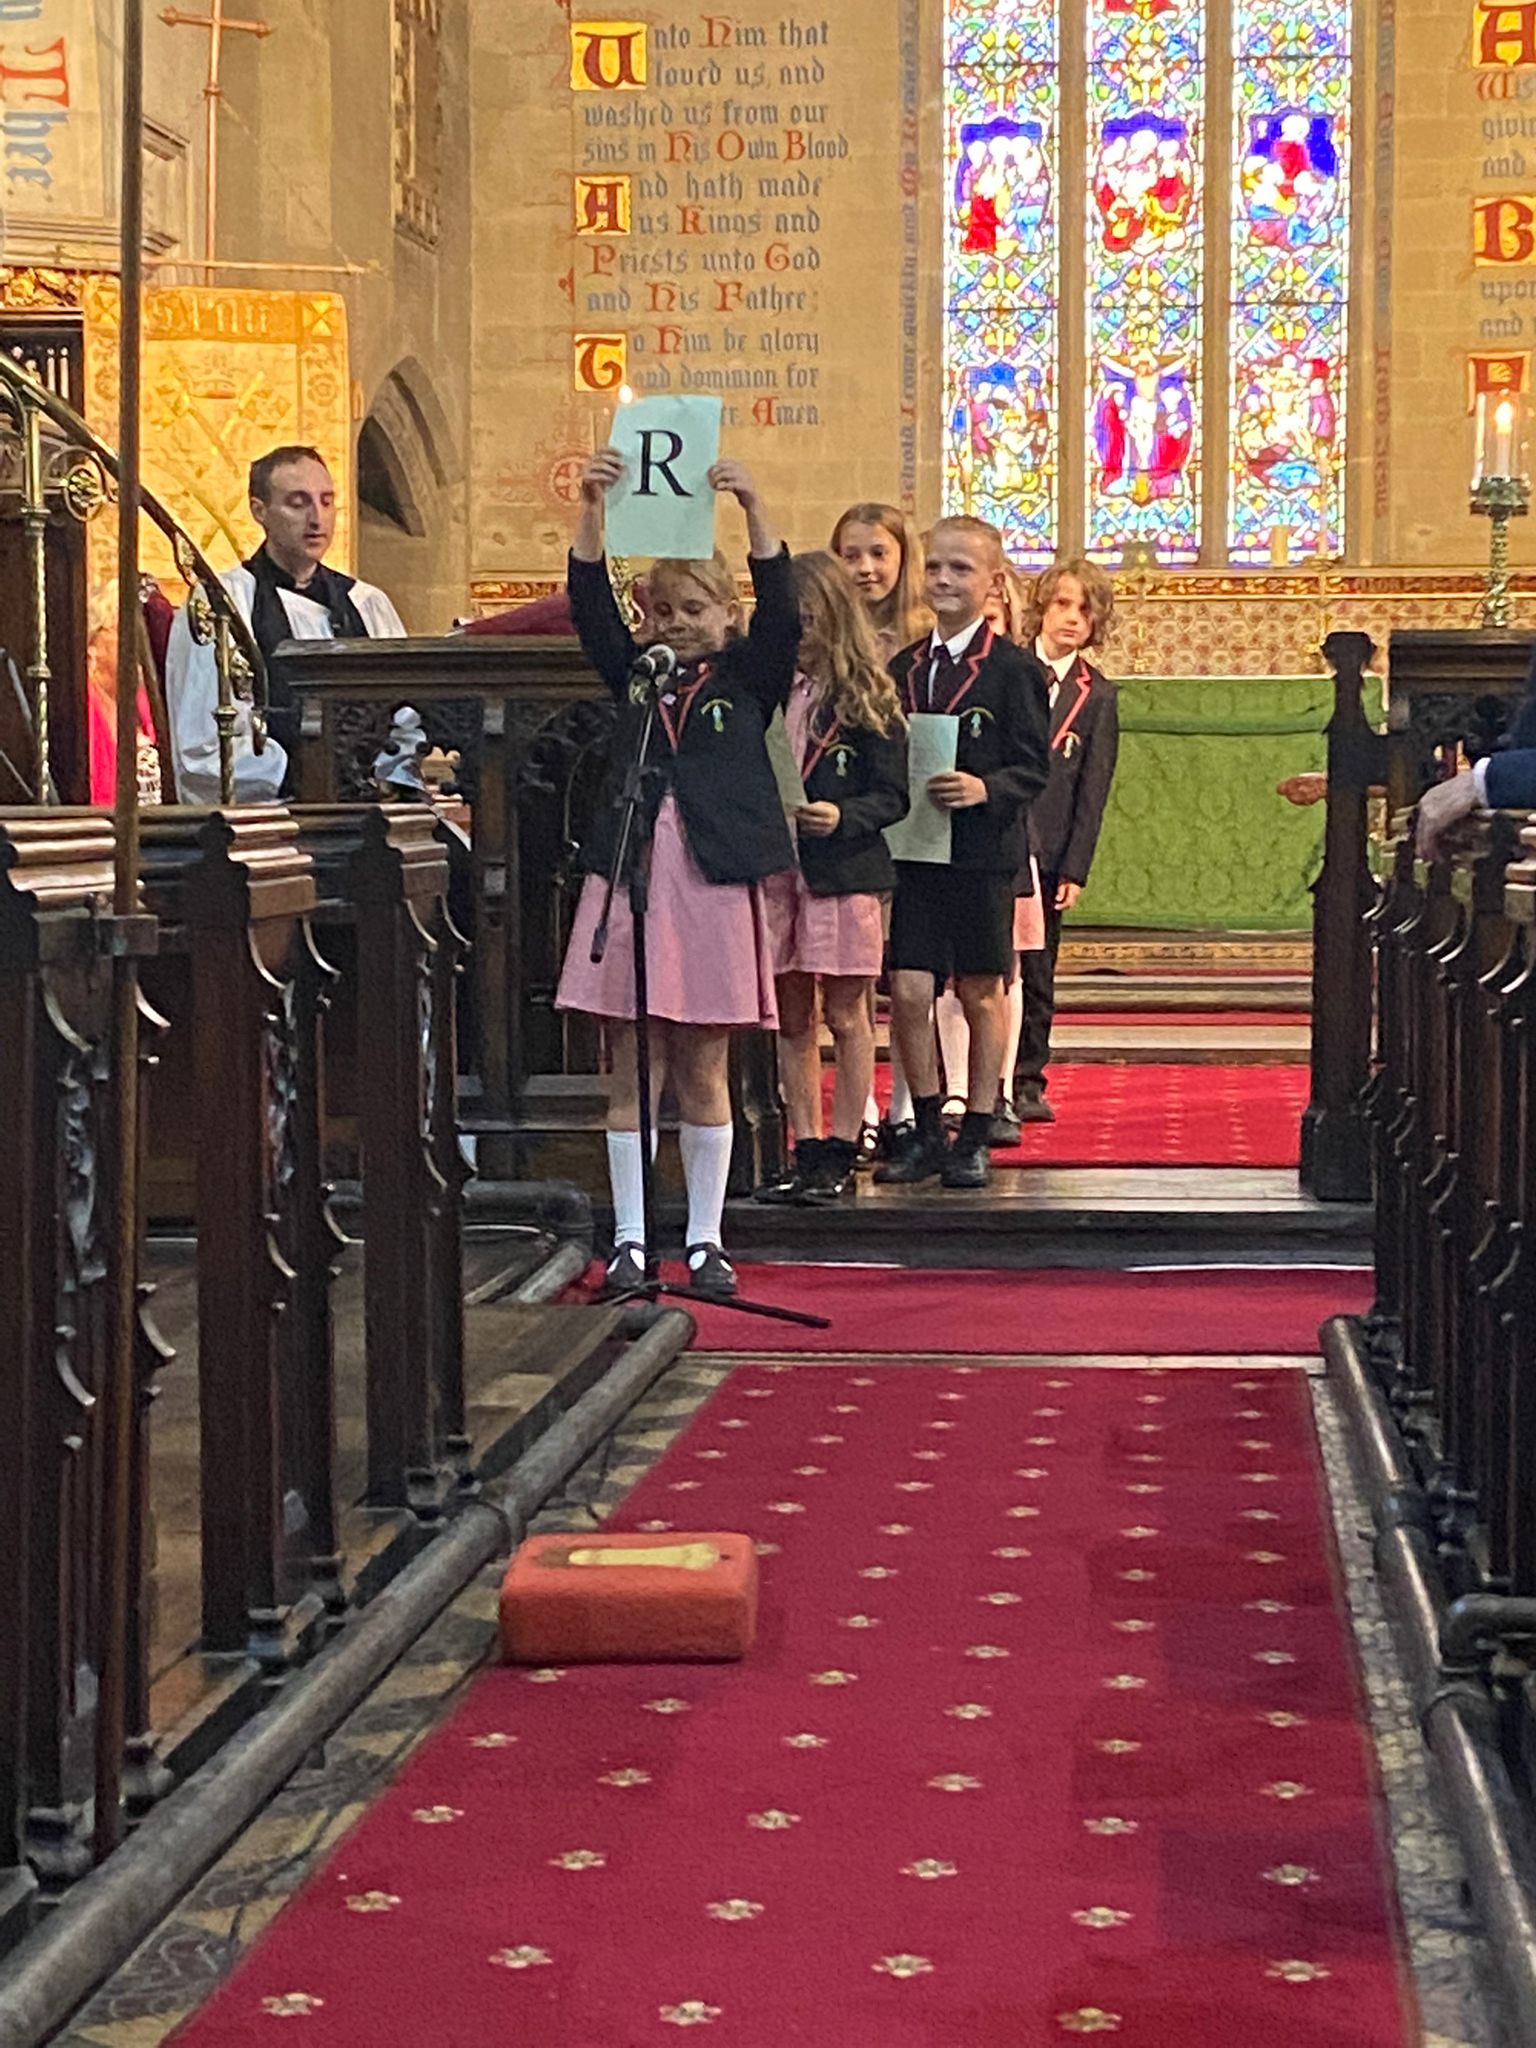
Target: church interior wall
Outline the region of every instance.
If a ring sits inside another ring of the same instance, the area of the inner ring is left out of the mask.
[[[1380,30],[1389,41],[1390,77],[1377,108],[1376,142],[1390,152],[1390,214],[1385,224],[1391,270],[1390,324],[1378,338],[1378,367],[1391,404],[1382,453],[1389,559],[1402,564],[1473,565],[1486,558],[1487,526],[1466,511],[1474,444],[1467,409],[1468,356],[1477,352],[1529,351],[1536,331],[1536,271],[1527,260],[1483,264],[1474,260],[1475,204],[1482,198],[1536,194],[1536,48],[1525,66],[1480,69],[1473,61],[1484,11],[1471,0],[1400,0]],[[1536,537],[1518,520],[1511,531],[1515,559],[1536,562]],[[1518,55],[1518,41],[1499,46]],[[1517,20],[1525,10],[1503,10]]]
[[[354,445],[344,456],[348,490],[356,490],[355,438],[364,420],[390,404],[391,378],[406,363],[440,429],[432,436],[437,466],[424,534],[412,536],[370,515],[358,518],[358,573],[387,587],[412,631],[440,632],[463,607],[467,550],[467,423],[470,415],[469,142],[461,112],[469,69],[468,0],[448,0],[412,16],[413,27],[428,39],[439,94],[426,106],[404,105],[396,74],[394,7],[337,8],[307,0],[273,0],[263,11],[275,31],[260,43],[226,44],[230,103],[253,112],[227,124],[226,164],[221,182],[221,248],[248,261],[343,266],[359,274],[311,275],[315,286],[340,293],[349,309]],[[393,168],[401,125],[419,122],[434,206],[430,233],[407,232],[396,221]],[[305,274],[273,272],[271,281],[285,288],[306,282]]]

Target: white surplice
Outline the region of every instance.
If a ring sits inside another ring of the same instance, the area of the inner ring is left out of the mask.
[[[178,799],[184,804],[217,804],[220,800],[218,734],[214,715],[218,701],[218,676],[214,645],[195,641],[185,605],[173,621],[166,657],[166,695]],[[242,804],[277,801],[287,768],[287,750],[270,736],[259,756],[251,743],[251,704],[237,699],[234,744],[235,801]],[[406,629],[388,596],[376,587],[357,580],[348,593],[371,638],[405,637]],[[279,590],[294,640],[331,639],[334,635],[327,608],[295,591]],[[256,586],[253,574],[241,564],[221,578],[247,625],[252,619]]]

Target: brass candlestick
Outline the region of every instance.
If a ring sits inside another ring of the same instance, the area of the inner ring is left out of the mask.
[[[1481,609],[1482,625],[1491,628],[1508,628],[1512,622],[1512,607],[1509,592],[1508,528],[1511,518],[1527,516],[1530,505],[1530,483],[1525,476],[1483,475],[1474,482],[1470,503],[1473,513],[1490,519],[1490,550],[1486,589]]]

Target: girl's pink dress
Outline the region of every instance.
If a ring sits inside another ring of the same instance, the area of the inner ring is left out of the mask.
[[[834,896],[816,896],[807,888],[802,871],[798,868],[766,879],[763,888],[776,972],[863,978],[877,976],[881,971],[883,951],[883,914],[879,895],[863,892]],[[797,676],[786,707],[786,725],[797,761],[805,760],[814,687],[804,675]]]
[[[688,847],[675,797],[668,792],[659,806],[653,838],[646,930],[647,998],[649,1015],[668,1021],[716,1027],[750,1026],[775,1031],[778,1025],[773,962],[761,885],[712,884],[701,874]],[[596,966],[590,960],[591,942],[601,911],[607,878],[589,874],[579,900],[556,997],[556,1008],[616,1019],[634,1019],[633,920],[626,889],[615,895],[605,959]]]

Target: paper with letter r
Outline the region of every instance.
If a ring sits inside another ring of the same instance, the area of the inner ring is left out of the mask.
[[[808,800],[799,763],[796,759],[783,710],[775,712],[766,730],[765,737],[767,753],[784,810],[791,815],[806,804]]]
[[[624,476],[608,493],[606,519],[607,546],[612,554],[701,560],[714,554],[715,494],[708,482],[708,472],[719,458],[722,404],[718,397],[691,394],[645,397],[615,410],[611,443],[624,459]]]
[[[940,809],[927,794],[927,783],[934,776],[955,771],[960,721],[946,714],[918,712],[908,716],[908,750],[910,807],[906,817],[886,829],[885,837],[891,854],[896,860],[948,865],[952,856],[952,813]]]

